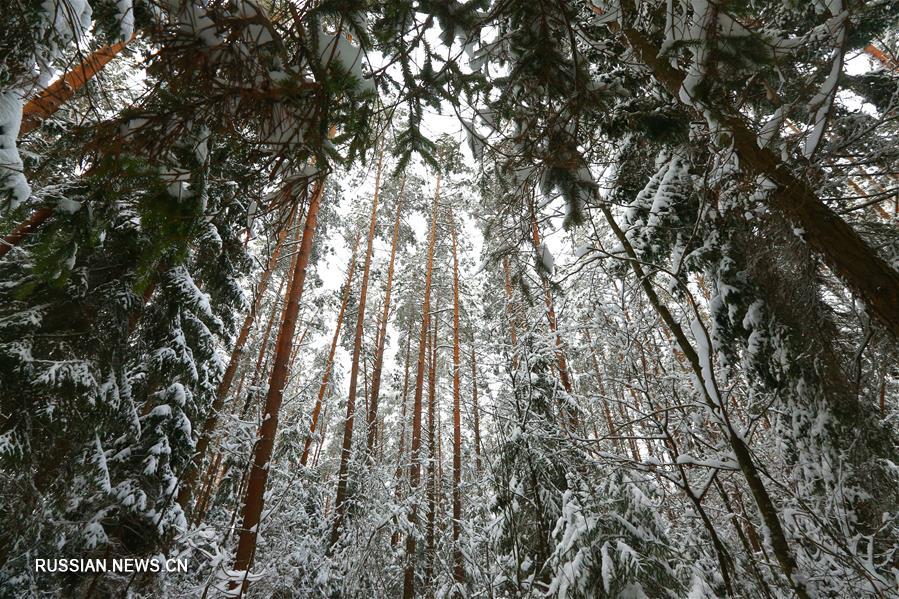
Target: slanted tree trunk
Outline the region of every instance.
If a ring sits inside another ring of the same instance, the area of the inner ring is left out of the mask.
[[[123,49],[135,36],[133,35],[129,40],[124,40],[110,46],[105,46],[95,51],[82,62],[25,104],[23,110],[21,125],[19,131],[19,138],[36,129],[45,120],[57,112],[62,105],[69,100],[91,79]],[[37,209],[23,222],[14,228],[12,232],[5,236],[0,244],[0,257],[4,256],[11,248],[16,246],[43,224],[54,212],[53,207],[42,207]]]
[[[733,114],[713,106],[704,106],[700,118],[704,120],[707,115],[720,123],[722,130],[730,132],[732,150],[739,159],[740,167],[747,175],[765,178],[775,186],[768,196],[767,205],[771,211],[803,231],[803,238],[810,247],[819,254],[837,277],[880,318],[894,337],[899,338],[899,273],[877,254],[852,227],[825,205],[806,182],[797,177],[772,151],[758,147],[757,137],[739,113]],[[613,33],[620,35],[636,56],[649,70],[656,81],[663,86],[676,101],[683,102],[680,93],[685,75],[662,58],[652,41],[625,21],[608,21],[607,25]],[[634,3],[622,2],[621,10],[626,14],[634,14]],[[591,5],[592,10],[602,13],[600,9]]]
[[[23,109],[22,121],[19,133],[20,137],[29,133],[38,127],[44,121],[54,114],[107,65],[113,59],[119,54],[128,43],[136,37],[136,32],[127,40],[120,41],[110,46],[105,46],[93,52],[79,64],[26,103]]]
[[[49,207],[42,207],[35,210],[26,220],[15,227],[8,235],[4,236],[0,245],[0,259],[13,248],[17,246],[28,236],[41,226],[53,213],[53,208]]]
[[[254,302],[245,318],[231,354],[229,362],[218,388],[209,413],[203,424],[191,462],[182,478],[177,500],[182,509],[187,511],[198,472],[203,463],[213,434],[218,423],[218,416],[228,395],[250,332],[262,303],[272,274],[277,266],[285,239],[294,219],[292,214],[278,233],[276,242],[256,289]]]
[[[391,250],[385,286],[385,293],[376,345],[375,359],[372,373],[371,392],[368,416],[368,425],[367,448],[369,455],[372,453],[377,431],[377,414],[386,334],[391,302],[391,295],[396,253],[400,228],[402,209],[402,187],[397,203],[396,214],[391,245]]]
[[[287,368],[304,284],[311,255],[318,214],[324,189],[324,181],[315,182],[308,208],[301,244],[292,279],[287,294],[284,315],[279,332],[272,372],[261,425],[256,442],[244,503],[243,517],[233,569],[239,572],[245,572],[243,583],[244,587],[255,552],[267,478],[287,375]]]
[[[888,55],[883,50],[872,44],[867,44],[863,49],[864,52],[877,60],[886,68],[893,71],[899,71],[899,63]]]
[[[459,323],[460,317],[459,292],[459,265],[457,251],[457,234],[455,222],[451,211],[450,218],[453,265],[453,484],[452,497],[453,501],[452,512],[453,572],[454,579],[458,586],[464,585],[465,577],[463,556],[460,543],[462,511],[461,500],[461,389],[461,356]],[[475,392],[475,412],[476,410],[476,390]],[[458,588],[454,595],[459,595]]]
[[[439,202],[441,177],[438,171],[430,228],[430,234],[426,265],[425,282],[422,305],[422,316],[416,372],[417,377],[413,405],[413,419],[411,437],[410,476],[410,492],[414,495],[419,488],[421,473],[420,453],[421,443],[421,419],[425,362],[430,313],[430,300],[432,281],[433,258],[436,241],[437,213]],[[414,533],[406,536],[406,550],[403,589],[403,599],[414,599],[415,591],[415,563],[416,541]],[[414,529],[417,525],[417,505],[413,503],[409,513],[410,526]]]
[[[360,236],[357,232],[354,241],[350,259],[347,270],[347,277],[342,296],[341,303],[329,352],[325,365],[316,401],[311,415],[310,430],[305,440],[303,452],[301,458],[301,464],[305,466],[307,464],[310,450],[317,427],[325,395],[328,389],[341,329],[350,295],[355,268],[358,245]]]
[[[346,418],[344,424],[344,430],[335,503],[335,517],[329,546],[333,546],[338,540],[345,515],[349,470],[349,462],[351,457],[353,428],[355,417],[355,402],[357,393],[360,359],[362,351],[362,344],[367,293],[374,237],[376,233],[378,200],[383,156],[383,149],[378,160],[365,258],[359,298],[348,394]]]
[[[603,204],[600,208],[607,222],[628,256],[628,261],[650,304],[674,336],[696,379],[705,383],[697,386],[701,389],[704,402],[712,412],[720,415],[721,425],[742,473],[757,505],[761,518],[768,530],[769,539],[776,558],[786,579],[800,599],[811,599],[808,591],[797,570],[797,564],[773,500],[764,485],[762,475],[757,468],[749,448],[741,435],[730,422],[727,412],[722,405],[711,365],[703,362],[682,328],[656,293],[648,274],[644,270],[636,253],[625,233],[618,225],[608,207]],[[718,400],[710,395],[709,387],[715,389]],[[705,334],[704,325],[698,324]]]

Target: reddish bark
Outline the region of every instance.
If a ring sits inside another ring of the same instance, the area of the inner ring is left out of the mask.
[[[14,228],[12,232],[5,236],[0,243],[0,259],[13,248],[19,245],[25,238],[31,234],[45,222],[54,212],[53,208],[49,207],[43,207],[35,210],[28,219]]]
[[[213,493],[212,492],[216,482],[224,453],[223,449],[219,449],[206,472],[201,492],[197,500],[193,516],[192,525],[197,526],[203,521]]]
[[[434,248],[436,244],[437,212],[439,203],[441,178],[438,171],[435,195],[432,212],[422,307],[422,316],[416,372],[417,376],[413,405],[413,420],[411,438],[410,483],[411,492],[415,493],[420,483],[420,475],[421,419],[426,348],[430,316],[430,298],[431,292]],[[415,594],[414,588],[416,539],[414,534],[408,534],[406,540],[406,550],[403,587],[403,599],[413,599]],[[409,522],[414,529],[417,525],[417,506],[413,504],[409,513]]]
[[[869,44],[864,47],[863,51],[877,60],[886,68],[895,71],[899,70],[899,63],[894,59],[889,56],[879,48],[871,44]]]
[[[324,189],[323,181],[319,181],[315,185],[309,205],[301,244],[291,283],[287,293],[284,315],[278,337],[274,362],[261,424],[256,444],[244,502],[243,517],[233,570],[248,573],[254,556],[268,473],[283,395],[283,390],[288,374],[287,370],[300,302],[312,249],[318,214]]]
[[[338,540],[345,515],[349,470],[349,461],[351,456],[353,428],[355,417],[355,403],[358,385],[359,365],[362,351],[365,311],[374,237],[376,230],[380,180],[383,154],[383,149],[378,160],[367,243],[358,307],[349,385],[349,389],[337,488],[335,499],[335,517],[330,542],[331,547]]]
[[[347,277],[343,292],[334,333],[322,377],[316,401],[311,415],[310,430],[309,434],[305,439],[303,452],[301,458],[301,464],[305,466],[308,461],[309,453],[317,427],[324,399],[328,388],[340,334],[350,294],[355,267],[359,238],[358,232],[353,243],[353,247],[347,271]]]
[[[400,228],[402,209],[402,188],[398,199],[391,246],[391,252],[385,286],[385,293],[377,338],[375,358],[372,375],[371,392],[368,416],[368,426],[367,449],[371,455],[376,437],[377,427],[377,414],[383,363],[383,358],[391,301],[391,295],[396,253]]]
[[[439,460],[437,452],[436,410],[437,348],[437,339],[439,318],[435,316],[432,320],[433,326],[429,344],[428,395],[428,417],[427,421],[428,437],[428,458],[426,470],[427,482],[427,504],[428,508],[426,534],[426,560],[424,577],[427,587],[427,596],[432,597],[434,593],[433,585],[436,556],[436,502],[438,482],[438,475],[436,471]]]
[[[105,46],[95,51],[77,66],[26,103],[23,108],[19,137],[26,135],[35,129],[45,120],[54,114],[66,102],[70,99],[109,62],[115,57],[134,36],[127,40],[121,41],[111,46]],[[37,209],[22,223],[15,227],[13,231],[4,237],[0,246],[0,259],[12,248],[16,246],[43,224],[55,210],[51,207],[43,207]]]
[[[246,316],[233,348],[227,368],[219,385],[209,413],[203,424],[194,455],[185,475],[183,475],[177,500],[182,509],[187,509],[193,490],[197,474],[204,460],[213,433],[218,423],[219,414],[229,393],[246,343],[267,289],[271,276],[277,265],[283,245],[292,221],[292,215],[278,233],[277,240],[256,289],[254,302]]]
[[[246,396],[244,404],[240,412],[241,417],[245,416],[249,409],[251,401],[255,394],[258,382],[260,377],[265,370],[264,363],[268,356],[269,342],[271,334],[280,303],[279,299],[281,298],[285,283],[289,277],[282,277],[277,291],[272,302],[272,307],[268,321],[260,343],[259,350],[252,377]]]
[[[99,73],[137,34],[133,34],[129,40],[123,40],[110,46],[105,46],[93,52],[79,64],[26,103],[23,109],[22,121],[19,133],[20,137],[29,133],[35,129],[45,120],[58,111],[60,107],[74,96],[85,84]]]

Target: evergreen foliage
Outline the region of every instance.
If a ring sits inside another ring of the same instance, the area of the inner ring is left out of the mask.
[[[48,0],[0,8],[0,420],[0,596],[253,597],[735,597],[891,597],[899,579],[899,372],[898,23],[899,7],[887,0],[710,0],[543,2],[524,1]],[[42,571],[37,560],[186,559],[188,572]]]

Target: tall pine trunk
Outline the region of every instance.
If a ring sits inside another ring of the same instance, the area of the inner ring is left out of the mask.
[[[452,212],[450,212],[450,225],[452,245],[453,271],[453,432],[453,468],[452,513],[453,573],[455,582],[459,585],[464,584],[465,576],[462,550],[460,544],[462,511],[461,500],[461,413],[460,405],[461,399],[461,350],[459,325],[460,315],[459,292],[459,265],[457,251],[457,234],[455,221]]]
[[[361,356],[368,283],[369,279],[374,237],[376,233],[378,200],[383,156],[383,148],[378,159],[367,244],[358,307],[347,402],[347,407],[339,469],[337,489],[335,499],[335,517],[329,545],[333,546],[338,540],[345,515],[350,461],[352,449],[352,440],[355,415],[355,404],[358,386],[359,366]]]
[[[250,403],[256,392],[257,385],[262,374],[265,370],[266,362],[269,352],[269,343],[274,324],[277,314],[285,284],[289,277],[289,275],[281,278],[278,289],[273,299],[269,318],[259,346],[259,350],[250,383],[246,390],[246,398],[239,414],[242,418],[248,412]],[[239,402],[241,396],[237,395],[234,400]]]
[[[425,578],[428,597],[434,597],[434,590],[433,586],[436,557],[436,531],[438,478],[437,465],[439,460],[437,446],[436,412],[437,352],[437,342],[439,318],[435,309],[430,338],[428,378],[428,415],[427,419],[428,439],[428,460],[426,469],[427,499],[426,555]]]
[[[256,444],[244,502],[243,517],[233,569],[239,572],[245,572],[244,585],[254,556],[268,473],[285,385],[288,373],[287,367],[290,356],[302,292],[311,255],[318,214],[324,189],[324,181],[318,181],[315,185],[308,207],[301,245],[290,285],[287,294],[283,320],[279,331],[274,362],[261,425]]]
[[[421,474],[420,452],[421,446],[421,424],[423,389],[427,339],[429,330],[430,310],[430,300],[432,281],[433,259],[436,242],[437,212],[439,204],[441,175],[438,171],[430,228],[430,234],[426,265],[425,282],[422,305],[422,320],[419,338],[419,345],[416,369],[416,384],[413,405],[413,420],[411,436],[410,477],[410,493],[414,495],[419,487]],[[403,599],[413,599],[415,594],[415,563],[416,541],[414,531],[406,536],[406,550],[403,589]],[[409,514],[410,525],[413,530],[417,525],[417,505],[413,502]]]
[[[329,352],[325,365],[316,401],[311,416],[309,433],[305,439],[303,452],[301,458],[301,465],[307,465],[310,450],[317,427],[323,403],[329,384],[340,334],[351,291],[353,277],[355,270],[356,258],[360,236],[357,232],[354,240],[347,272],[347,277],[342,296],[341,303]]]
[[[367,448],[368,454],[372,453],[376,436],[378,403],[383,364],[383,358],[388,320],[390,311],[392,286],[402,211],[402,187],[397,203],[391,248],[391,253],[389,261],[385,291],[376,346],[375,358],[372,375],[370,400],[368,416],[368,425]]]
[[[182,509],[186,510],[191,498],[198,473],[204,461],[212,436],[218,423],[219,414],[229,393],[248,337],[262,303],[272,274],[277,266],[285,239],[294,220],[292,214],[279,232],[276,242],[256,289],[255,300],[245,318],[231,354],[229,362],[218,388],[209,413],[203,424],[193,457],[186,473],[182,478],[177,500]]]

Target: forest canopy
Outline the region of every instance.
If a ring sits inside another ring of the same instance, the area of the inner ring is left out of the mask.
[[[742,598],[897,597],[899,588],[899,4],[889,0],[3,0],[0,4],[0,597],[63,597]]]

